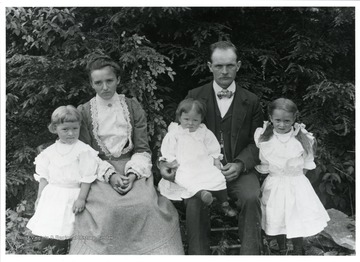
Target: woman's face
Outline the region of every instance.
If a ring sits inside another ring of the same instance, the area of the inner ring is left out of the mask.
[[[274,127],[274,129],[277,133],[282,134],[288,133],[291,129],[291,128],[295,121],[295,117],[294,113],[285,111],[286,110],[279,109],[275,109],[270,117],[270,121],[271,121]]]
[[[197,130],[201,123],[202,118],[201,114],[197,113],[194,109],[192,109],[187,113],[183,112],[180,117],[179,120],[181,127],[185,129],[189,128],[189,132],[193,132]]]
[[[116,91],[117,87],[120,82],[120,78],[116,76],[116,75],[112,67],[108,66],[105,67],[97,70],[92,71],[91,74],[91,85],[98,95],[105,100],[108,100],[112,98]]]

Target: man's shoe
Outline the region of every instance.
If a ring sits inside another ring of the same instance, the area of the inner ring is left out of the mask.
[[[225,215],[231,217],[235,217],[237,215],[237,211],[230,206],[229,202],[225,202],[221,204],[221,207]]]

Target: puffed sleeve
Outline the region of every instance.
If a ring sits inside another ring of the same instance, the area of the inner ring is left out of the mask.
[[[134,153],[129,161],[125,164],[125,173],[132,172],[136,174],[138,178],[145,177],[149,177],[152,175],[151,170],[152,166],[151,159],[151,151],[148,143],[147,124],[145,111],[144,111],[139,103],[136,99],[131,99],[129,102],[129,111],[132,116],[133,120],[133,133]]]
[[[80,182],[85,183],[91,183],[95,180],[97,179],[97,170],[98,166],[96,157],[97,157],[96,153],[89,151],[84,151],[79,154],[79,167],[80,175],[81,177]]]
[[[314,157],[312,153],[308,153],[310,154],[305,154],[304,157],[304,168],[308,170],[311,170],[316,168],[316,165],[314,161]]]
[[[312,148],[315,142],[315,138],[312,133],[308,132],[305,128],[306,127],[305,124],[301,123],[295,123],[294,126],[294,135],[296,136],[298,132],[302,132],[307,138],[310,142]],[[304,169],[311,170],[316,168],[316,165],[314,161],[314,156],[313,152],[306,153],[306,151],[303,155],[304,161]]]
[[[223,158],[223,154],[221,154],[221,150],[220,145],[216,137],[213,133],[213,132],[208,129],[204,126],[205,130],[205,135],[204,140],[206,148],[208,152],[208,155],[212,156],[214,159],[218,159],[222,160]]]
[[[98,157],[98,152],[86,144],[86,150],[82,151],[78,156],[79,160],[80,178],[81,176],[80,182],[87,183],[91,183],[95,180],[104,181],[108,182],[109,177],[114,171],[115,173],[115,168],[108,162],[103,160]]]
[[[311,151],[311,152],[303,154],[304,160],[304,168],[308,170],[311,170],[316,168],[316,164],[315,164],[313,151]],[[313,137],[312,133],[307,133],[306,135],[310,141],[311,145],[312,147],[316,141],[315,140],[314,135]]]
[[[263,126],[264,127],[259,127],[255,130],[254,135],[254,140],[257,147],[259,148],[259,142],[260,136],[264,133],[266,129],[269,124],[269,122],[268,121],[264,121]]]
[[[145,152],[141,153],[136,153],[132,155],[131,160],[126,163],[125,168],[125,173],[134,172],[137,176],[138,178],[145,177],[149,177],[152,175],[151,171],[152,165],[151,160],[151,156],[148,152]]]
[[[41,152],[35,159],[34,162],[35,166],[35,170],[34,179],[38,182],[40,182],[40,179],[43,178],[49,181],[49,166],[50,162],[48,157],[45,152]]]
[[[260,164],[255,166],[254,168],[260,173],[263,174],[268,174],[269,172],[269,164],[267,160],[263,157],[261,149],[259,150],[259,154]],[[255,130],[254,135],[254,141],[257,147],[260,148],[260,141],[259,143],[260,137],[263,134],[270,123],[268,121],[264,121],[263,126],[264,127],[259,127]]]
[[[178,127],[177,123],[172,122],[169,126],[168,128],[168,132],[163,139],[162,142],[160,150],[162,155],[159,160],[162,161],[172,162],[172,161],[176,160],[177,137],[177,133],[176,131]]]

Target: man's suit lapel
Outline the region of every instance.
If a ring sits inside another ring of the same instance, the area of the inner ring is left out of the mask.
[[[206,116],[207,122],[206,121],[207,128],[215,132],[215,128],[216,128],[215,124],[216,114],[215,102],[214,99],[212,81],[207,87],[206,85],[207,92],[205,92],[206,96],[207,97],[204,97],[207,108],[207,112]]]
[[[234,99],[233,104],[232,120],[231,127],[231,153],[234,158],[235,149],[239,136],[240,129],[242,126],[244,120],[247,113],[247,99],[241,89],[237,84],[236,86],[236,90]]]

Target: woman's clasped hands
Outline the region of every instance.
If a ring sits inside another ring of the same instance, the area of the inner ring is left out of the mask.
[[[132,173],[129,173],[127,176],[116,173],[111,176],[109,181],[114,190],[118,192],[119,194],[124,195],[129,192],[132,188],[135,180],[136,180],[136,174]]]

